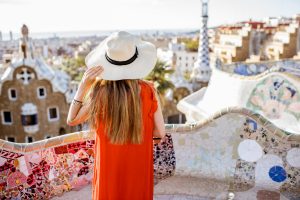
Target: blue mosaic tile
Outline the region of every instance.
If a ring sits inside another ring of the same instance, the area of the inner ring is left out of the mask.
[[[284,168],[280,166],[273,166],[269,171],[269,175],[272,180],[276,182],[281,182],[285,181],[287,177],[286,172]]]

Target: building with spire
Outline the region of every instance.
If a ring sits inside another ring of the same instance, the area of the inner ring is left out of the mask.
[[[194,64],[193,73],[192,71],[193,90],[195,91],[203,87],[207,86],[209,80],[211,75],[210,63],[209,52],[209,47],[208,26],[207,27],[208,20],[208,0],[202,0],[202,23],[200,31],[199,40],[198,56],[196,61]]]
[[[35,52],[32,40],[29,36],[28,26],[24,25],[21,29],[22,36],[19,41],[19,50],[18,55],[14,56],[11,61],[0,76],[0,138],[14,142],[31,142],[78,130],[77,128],[69,127],[66,123],[70,102],[76,90],[70,89],[70,77],[65,73],[61,71],[55,70],[45,62],[41,55]]]

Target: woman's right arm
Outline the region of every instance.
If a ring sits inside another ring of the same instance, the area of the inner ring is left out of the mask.
[[[88,114],[90,103],[84,103],[83,105],[83,100],[86,95],[95,81],[97,76],[101,75],[104,69],[100,66],[95,66],[97,67],[92,67],[86,70],[81,81],[74,97],[75,100],[72,101],[68,114],[67,120],[67,124],[71,126],[74,126],[82,123],[86,121],[88,117]],[[82,102],[79,104],[74,104],[73,101]]]

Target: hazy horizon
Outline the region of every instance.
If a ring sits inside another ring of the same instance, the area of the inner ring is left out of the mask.
[[[22,24],[27,24],[31,33],[45,33],[97,31],[124,30],[168,30],[172,29],[181,30],[187,29],[191,30],[200,28],[201,0],[110,0],[100,2],[96,0],[72,0],[74,1],[61,0],[0,0],[0,5],[2,9],[0,13],[1,22],[0,29],[4,34],[10,32],[19,33]],[[209,0],[209,17],[208,26],[210,27],[252,19],[253,20],[262,20],[267,17],[281,17],[279,16],[291,17],[296,14],[300,13],[300,1],[296,0],[242,0]]]

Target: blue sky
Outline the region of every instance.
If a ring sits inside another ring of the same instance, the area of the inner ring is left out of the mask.
[[[91,30],[131,29],[173,29],[198,28],[200,23],[200,17],[201,5],[200,0],[0,0],[0,29],[3,33],[11,30],[18,33],[23,22],[27,24],[32,32],[80,31]],[[214,26],[226,23],[230,23],[250,19],[262,19],[269,16],[292,16],[300,12],[300,0],[209,0],[209,26]]]

